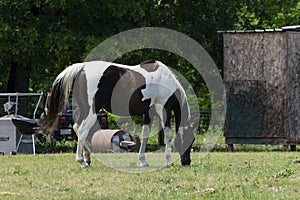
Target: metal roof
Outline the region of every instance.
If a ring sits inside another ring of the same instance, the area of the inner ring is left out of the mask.
[[[254,33],[271,32],[276,32],[293,31],[300,31],[300,25],[295,25],[293,26],[286,26],[281,28],[267,29],[263,29],[247,30],[232,30],[218,31],[218,33]]]

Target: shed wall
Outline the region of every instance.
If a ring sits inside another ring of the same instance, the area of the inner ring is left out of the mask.
[[[264,51],[256,51],[263,48],[263,34],[258,34],[250,33],[248,34],[224,34],[224,77],[225,81],[246,80],[252,79],[253,80],[263,80],[263,59]]]
[[[288,115],[289,125],[289,136],[291,140],[300,140],[300,33],[298,32],[289,32],[288,37],[288,51],[289,49],[288,57],[288,68],[289,80],[288,78],[289,83],[290,83],[287,91],[288,93],[288,109],[289,117]]]
[[[228,107],[225,125],[225,136],[228,137],[277,138],[285,138],[288,131],[289,125],[287,118],[289,113],[287,108],[288,104],[286,91],[289,86],[289,71],[287,65],[288,38],[286,32],[277,32],[265,33],[236,33],[232,34],[228,33],[224,33],[224,79],[226,88],[227,102]]]

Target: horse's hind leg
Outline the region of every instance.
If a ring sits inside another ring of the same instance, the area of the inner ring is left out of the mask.
[[[91,161],[90,157],[90,153],[89,149],[84,146],[83,154],[84,160],[90,167]]]
[[[76,161],[80,163],[83,168],[88,167],[89,165],[89,163],[85,161],[84,156],[83,158],[84,152],[83,154],[85,147],[84,149],[84,145],[82,145],[82,143],[80,139],[81,137],[81,135],[79,131],[79,126],[76,122],[73,126],[73,130],[74,130],[78,138],[77,144],[76,155]]]
[[[84,154],[79,152],[82,152],[83,152],[83,151],[79,143],[79,138],[81,137],[80,134],[79,130],[79,126],[76,122],[75,124],[74,122],[73,129],[76,134],[78,139],[77,142],[76,157],[76,161],[79,162],[83,161],[83,160],[82,154]]]
[[[84,92],[87,91],[87,87],[86,83],[87,83],[86,77],[84,73],[81,73],[76,77],[73,88],[73,97],[76,101],[78,105],[77,109],[74,111],[73,115],[75,123],[74,122],[73,129],[77,136],[77,140],[76,161],[81,164],[81,167],[88,167],[90,162],[89,153],[89,149],[85,146],[86,141],[85,141],[90,129],[92,125],[88,125],[90,120],[92,124],[93,119],[95,118],[95,122],[97,117],[91,117],[93,114],[90,104],[88,100],[89,99],[88,94]]]
[[[76,160],[79,162],[80,162],[82,167],[86,167],[90,165],[88,163],[90,160],[89,152],[90,152],[89,148],[87,144],[87,137],[90,131],[90,130],[96,122],[97,120],[97,115],[95,114],[90,114],[82,123],[79,128],[79,131],[82,135],[78,138],[78,142],[80,145],[80,151],[81,155],[87,156],[85,158],[80,161],[81,160]]]
[[[79,127],[77,123],[74,124],[73,128],[76,133],[78,137],[77,149],[76,154],[76,158],[77,162],[79,162],[83,168],[88,167],[90,162],[90,151],[87,145],[86,144],[86,140],[89,132],[92,127],[95,123],[97,119],[97,118],[96,114],[90,114],[85,120],[84,119]]]

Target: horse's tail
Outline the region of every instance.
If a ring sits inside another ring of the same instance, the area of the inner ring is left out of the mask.
[[[48,132],[58,118],[58,114],[64,110],[65,104],[68,99],[70,92],[72,89],[73,84],[77,74],[79,73],[84,66],[84,64],[80,63],[67,67],[64,71],[63,71],[59,74],[53,83],[51,91],[46,105],[47,109],[46,114],[46,118],[40,129],[44,130]]]

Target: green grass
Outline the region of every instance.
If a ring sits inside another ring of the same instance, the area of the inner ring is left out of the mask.
[[[130,173],[115,170],[104,165],[93,157],[92,167],[82,170],[75,161],[75,153],[59,154],[20,155],[12,156],[8,155],[0,157],[0,199],[95,199],[185,199],[298,199],[300,191],[300,164],[293,163],[300,157],[298,152],[263,151],[265,152],[236,152],[232,153],[222,152],[213,152],[204,158],[199,159],[199,153],[192,153],[193,162],[190,167],[181,167],[179,161],[175,161],[175,166],[146,173]],[[109,155],[117,156],[109,153],[105,159],[109,160]]]

